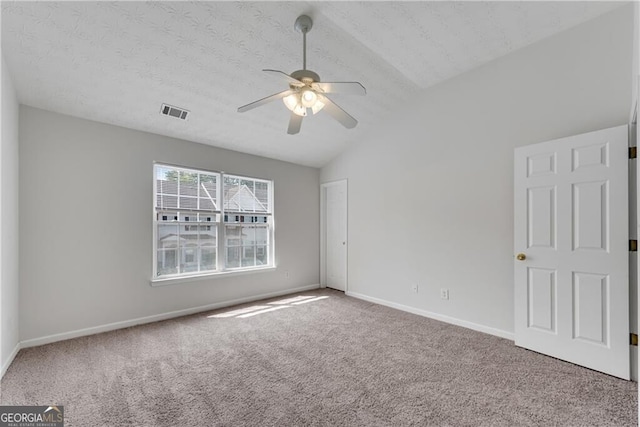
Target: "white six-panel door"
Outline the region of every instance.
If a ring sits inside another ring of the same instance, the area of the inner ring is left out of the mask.
[[[518,148],[515,152],[514,176],[515,228],[515,341],[516,345],[626,379],[630,376],[628,242],[628,130],[627,125]]]

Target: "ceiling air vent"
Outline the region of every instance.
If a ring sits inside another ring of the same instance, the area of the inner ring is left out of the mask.
[[[188,115],[190,112],[187,110],[177,107],[166,104],[162,104],[161,110],[161,114],[169,116],[183,120],[186,120]]]

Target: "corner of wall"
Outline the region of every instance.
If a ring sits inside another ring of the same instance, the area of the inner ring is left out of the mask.
[[[18,211],[19,201],[18,170],[19,166],[18,131],[19,126],[18,117],[19,106],[14,84],[3,55],[1,60],[0,121],[0,248],[0,377],[2,376],[19,350],[19,274]]]

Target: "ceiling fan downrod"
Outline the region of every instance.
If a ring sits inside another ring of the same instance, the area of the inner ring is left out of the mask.
[[[311,29],[313,25],[313,21],[309,16],[305,15],[300,15],[296,20],[294,26],[295,29],[303,34],[303,70],[306,70],[306,35]]]
[[[307,69],[306,42],[306,35],[311,29],[313,25],[312,19],[306,15],[301,15],[295,20],[294,28],[303,34],[303,67],[301,70],[293,71],[290,76],[308,85],[314,82],[320,82],[320,78],[318,74],[312,71]]]

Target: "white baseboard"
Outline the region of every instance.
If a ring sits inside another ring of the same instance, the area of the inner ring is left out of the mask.
[[[349,296],[377,304],[382,305],[443,322],[463,327],[514,341],[514,334],[503,330],[486,326],[463,320],[440,314],[400,304],[354,292],[346,292],[346,295]]]
[[[317,289],[321,286],[318,284],[306,286],[247,297],[186,309],[118,322],[77,330],[26,340],[20,343],[21,348],[33,347],[74,338],[96,334],[143,324],[194,314],[244,303],[300,292]]]
[[[4,375],[15,358],[17,354],[21,348],[21,344],[19,341],[14,348],[14,349],[8,358],[2,365],[0,369],[0,379],[2,379]]]

